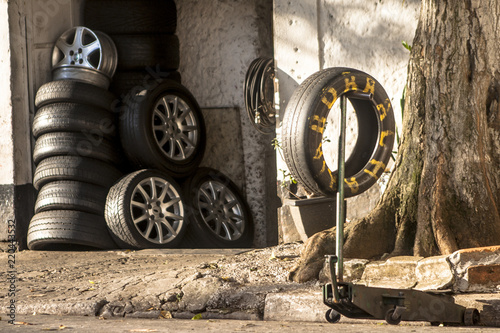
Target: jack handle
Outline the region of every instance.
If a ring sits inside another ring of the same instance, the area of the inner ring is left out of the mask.
[[[330,277],[332,285],[334,300],[336,303],[340,302],[340,295],[338,289],[337,278],[335,268],[338,258],[336,255],[325,255],[327,264],[329,264],[330,272]]]

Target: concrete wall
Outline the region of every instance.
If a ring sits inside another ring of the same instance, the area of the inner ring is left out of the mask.
[[[292,93],[297,86],[309,76],[318,70],[330,67],[351,67],[367,72],[376,78],[383,86],[391,99],[398,127],[401,125],[401,115],[400,100],[406,80],[409,53],[402,45],[402,41],[412,43],[420,8],[420,0],[378,0],[374,1],[358,0],[304,0],[300,1],[274,0],[274,52],[278,67],[281,118]],[[348,200],[347,219],[356,219],[368,214],[375,205],[384,189],[388,176],[384,176],[373,188],[361,195]],[[287,169],[285,164],[278,156],[278,169]],[[280,225],[286,224],[287,214],[280,219]],[[279,182],[283,181],[282,173],[278,173]]]
[[[239,113],[243,150],[245,186],[244,191],[254,218],[255,230],[254,244],[259,247],[275,243],[277,239],[276,210],[278,206],[276,199],[274,154],[271,143],[272,136],[264,136],[255,130],[250,123],[245,110],[243,91],[245,75],[250,63],[259,56],[272,57],[272,0],[177,0],[178,16],[178,34],[180,42],[181,61],[180,68],[183,83],[196,97],[202,108],[235,108]],[[225,131],[234,132],[238,128],[224,128]],[[210,118],[210,110],[204,114]],[[207,151],[210,155],[211,147],[207,147]],[[207,134],[217,136],[217,132]]]

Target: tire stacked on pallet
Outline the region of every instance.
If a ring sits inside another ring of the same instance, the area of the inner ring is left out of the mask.
[[[85,25],[92,29],[104,32],[112,38],[116,45],[120,61],[110,89],[118,96],[125,95],[133,89],[138,91],[155,86],[164,79],[169,79],[181,83],[181,77],[178,71],[179,65],[179,40],[176,34],[177,22],[177,12],[175,2],[171,0],[87,0],[84,9],[84,17]]]
[[[53,56],[53,80],[41,86],[37,92],[35,102],[37,109],[33,124],[33,134],[36,140],[33,155],[33,159],[36,166],[33,184],[39,192],[35,205],[35,214],[31,220],[28,232],[28,248],[33,249],[66,249],[74,247],[112,248],[116,247],[108,231],[104,217],[105,200],[108,190],[121,175],[116,166],[120,161],[118,150],[115,116],[110,109],[116,97],[106,89],[115,70],[117,61],[113,45],[109,37],[101,33],[95,33],[84,27],[77,27],[66,31],[56,43]]]

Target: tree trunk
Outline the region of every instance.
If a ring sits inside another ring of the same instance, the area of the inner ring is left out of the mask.
[[[423,0],[417,29],[409,62],[402,141],[395,167],[386,191],[375,209],[365,219],[347,224],[344,256],[348,258],[376,258],[386,254],[428,256],[451,253],[459,249],[500,244],[500,174],[497,170],[500,163],[500,29],[500,3],[495,0]],[[291,272],[291,278],[296,281],[304,281],[317,277],[324,255],[334,252],[333,229],[312,236],[305,245],[300,262]]]

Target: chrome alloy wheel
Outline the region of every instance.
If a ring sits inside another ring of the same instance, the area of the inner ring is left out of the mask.
[[[218,181],[210,180],[201,184],[198,190],[197,200],[199,211],[204,223],[208,226],[209,230],[215,234],[218,238],[229,241],[234,241],[239,239],[243,234],[245,230],[247,222],[245,220],[243,209],[243,205],[232,191],[224,184]]]
[[[168,181],[159,177],[150,177],[143,180],[137,184],[132,193],[130,204],[130,211],[132,220],[137,230],[147,241],[157,244],[165,244],[170,242],[177,237],[184,225],[184,213],[185,209],[179,193]]]
[[[68,79],[78,79],[101,86],[107,89],[111,78],[114,74],[118,63],[117,50],[111,38],[107,35],[101,32],[95,32],[85,27],[78,26],[64,32],[55,43],[52,55],[53,80]]]
[[[198,124],[197,119],[193,111],[187,103],[181,97],[174,95],[168,94],[159,98],[154,107],[152,123],[155,140],[163,154],[170,159],[179,162],[185,161],[191,157],[195,151],[200,133],[200,124]]]

